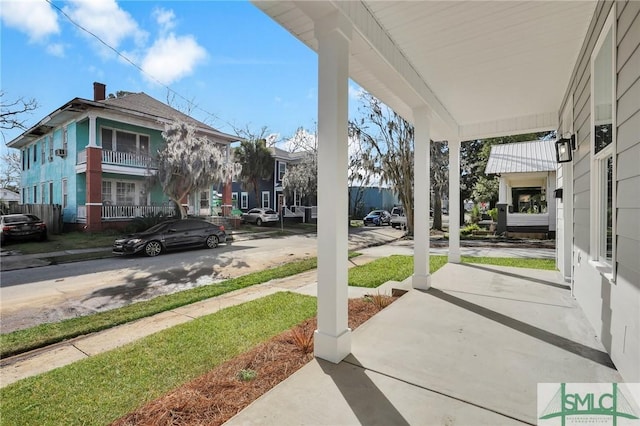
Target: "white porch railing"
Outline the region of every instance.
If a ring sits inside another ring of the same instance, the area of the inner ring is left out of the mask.
[[[547,213],[534,214],[520,213],[507,213],[507,226],[548,226],[549,224],[549,214]]]
[[[173,216],[175,214],[175,210],[173,206],[160,206],[130,205],[102,205],[102,219],[120,219],[140,217],[148,216],[163,213],[169,216]]]
[[[123,166],[143,168],[150,167],[155,167],[155,164],[151,156],[125,152],[102,150],[102,164],[111,164]],[[83,164],[87,162],[86,150],[83,150],[77,153],[77,164]]]
[[[169,216],[173,216],[175,213],[173,206],[165,206],[127,205],[103,205],[101,208],[101,215],[103,220],[116,219],[131,219],[137,217],[143,217],[163,213]],[[76,219],[80,222],[86,221],[86,205],[78,205]]]
[[[305,208],[303,207],[298,207],[295,212],[286,207],[283,207],[283,216],[286,217],[305,217]]]

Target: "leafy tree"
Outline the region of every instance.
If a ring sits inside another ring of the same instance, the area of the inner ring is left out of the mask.
[[[2,166],[0,169],[0,187],[14,191],[18,191],[21,172],[21,157],[19,153],[13,150],[2,155],[1,159],[2,161]]]
[[[358,121],[349,121],[349,131],[350,137],[356,138],[362,146],[362,166],[370,173],[380,180],[381,184],[388,184],[398,195],[399,200],[403,204],[409,233],[413,233],[413,213],[414,139],[414,129],[412,125],[399,115],[384,105],[377,99],[368,93],[364,93],[361,98],[361,106],[362,118]]]
[[[433,229],[442,230],[442,199],[444,194],[448,192],[449,184],[448,180],[449,166],[449,161],[448,157],[449,153],[448,145],[444,142],[432,141],[430,148],[430,154],[431,164],[430,171],[431,187],[434,199],[433,206]]]
[[[270,150],[267,148],[265,139],[244,140],[240,142],[240,146],[235,151],[235,159],[242,167],[242,171],[240,174],[241,181],[249,188],[253,190],[256,201],[258,198],[259,184],[261,180],[270,178],[274,172],[274,161]]]
[[[207,188],[215,183],[226,182],[240,174],[242,165],[228,161],[222,148],[205,137],[196,134],[196,128],[190,124],[177,120],[171,123],[166,124],[162,135],[166,143],[157,153],[158,171],[156,177],[165,193],[179,208],[182,218],[186,217],[186,212],[181,206],[181,200],[190,193]]]

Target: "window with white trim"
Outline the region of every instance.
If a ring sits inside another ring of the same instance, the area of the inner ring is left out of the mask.
[[[286,172],[287,164],[283,162],[279,161],[281,162],[278,162],[278,181],[282,181],[283,177]]]
[[[248,193],[246,192],[242,192],[241,195],[241,204],[240,208],[243,209],[248,209]]]
[[[150,149],[150,139],[149,135],[127,132],[105,127],[101,127],[101,145],[103,150],[130,153],[142,155],[149,155]]]
[[[112,182],[110,181],[103,180],[101,184],[102,204],[107,205],[113,204],[112,191]]]
[[[270,208],[270,192],[268,191],[262,191],[262,202],[261,204],[262,208]]]
[[[45,204],[46,202],[45,191],[46,193],[46,183],[41,183],[41,204]]]
[[[42,140],[40,144],[41,150],[41,164],[43,164],[45,163],[46,143],[46,138]]]
[[[597,42],[591,57],[591,212],[590,219],[592,233],[590,255],[599,270],[613,279],[615,267],[615,197],[616,163],[615,153],[616,137],[615,58],[615,7],[613,7]]]
[[[122,182],[118,181],[116,184],[116,205],[136,205],[136,187],[135,183],[131,182]]]
[[[62,135],[62,149],[64,149],[66,150],[68,146],[68,130],[66,126],[63,128]]]
[[[62,208],[66,208],[68,204],[68,200],[67,183],[67,179],[63,179],[62,182]]]
[[[236,192],[234,192],[230,195],[232,195],[232,207],[235,209],[239,208],[238,207],[238,193]]]
[[[35,185],[33,187],[33,204],[37,204],[38,197],[38,193],[37,191],[38,187],[39,186]]]
[[[200,192],[200,209],[207,209],[210,207],[210,203],[209,198],[210,192],[209,190],[205,190]]]
[[[47,141],[49,148],[49,162],[52,162],[54,157],[54,144],[53,139],[51,136],[47,136],[45,140]]]

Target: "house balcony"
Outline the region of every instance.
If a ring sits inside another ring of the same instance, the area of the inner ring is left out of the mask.
[[[149,155],[118,151],[102,150],[102,168],[103,172],[123,173],[143,176],[155,173],[157,167],[154,159]],[[81,150],[77,155],[76,171],[80,173],[86,172],[87,158],[86,150]]]
[[[137,217],[143,217],[155,215],[162,213],[168,216],[172,216],[175,215],[175,208],[171,205],[103,205],[101,208],[101,216],[103,221],[114,220],[128,220]],[[81,205],[77,207],[77,222],[82,223],[86,222],[86,206]]]

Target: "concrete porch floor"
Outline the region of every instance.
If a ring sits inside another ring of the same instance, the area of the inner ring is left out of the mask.
[[[352,354],[339,364],[314,360],[230,420],[227,425],[275,424],[286,425],[306,424],[321,425],[504,425],[537,423],[537,383],[564,382],[622,382],[621,378],[571,294],[557,272],[467,264],[448,264],[432,276],[432,288],[425,292],[412,290],[352,333]]]

